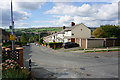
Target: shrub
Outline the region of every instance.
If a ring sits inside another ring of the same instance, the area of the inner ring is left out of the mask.
[[[20,69],[20,67],[18,63],[13,60],[7,59],[4,63],[0,64],[2,65],[2,70],[9,69]]]
[[[43,44],[43,38],[40,39],[40,44]]]
[[[5,78],[22,78],[26,79],[28,77],[29,73],[27,70],[23,69],[21,69],[18,63],[13,60],[8,59],[3,63],[0,65],[3,67],[0,67],[2,71],[2,76],[3,80]]]
[[[47,44],[51,47],[49,48],[54,48],[52,49],[57,48],[61,48],[63,43],[61,42],[51,42]]]

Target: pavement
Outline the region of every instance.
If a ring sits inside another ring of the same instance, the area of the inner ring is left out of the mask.
[[[67,52],[56,50],[51,49],[43,46],[37,46],[33,43],[29,45],[31,46],[26,46],[24,49],[24,54],[23,52],[24,60],[24,65],[27,69],[29,68],[28,63],[29,59],[33,60],[32,61],[32,72],[33,72],[35,77],[38,78],[118,78],[118,56],[119,52],[112,52],[94,53],[88,53],[76,52],[70,51],[72,52]]]

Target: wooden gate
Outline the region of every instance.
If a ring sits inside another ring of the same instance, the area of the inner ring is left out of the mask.
[[[81,39],[81,48],[86,48],[86,39]]]

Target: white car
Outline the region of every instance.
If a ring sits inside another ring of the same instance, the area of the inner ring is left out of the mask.
[[[27,43],[26,46],[30,46],[30,43]]]

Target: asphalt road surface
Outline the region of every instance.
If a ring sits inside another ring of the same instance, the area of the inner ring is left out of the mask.
[[[58,50],[54,50],[41,46],[37,46],[33,43],[29,45],[31,46],[26,46],[24,49],[24,54],[23,52],[24,58],[24,65],[28,70],[28,62],[30,58],[32,61],[32,71],[33,71],[36,78],[118,78],[118,52],[113,52],[95,53],[82,53],[78,51],[65,52]]]

